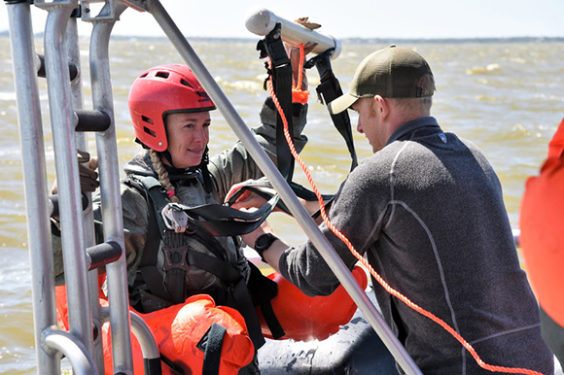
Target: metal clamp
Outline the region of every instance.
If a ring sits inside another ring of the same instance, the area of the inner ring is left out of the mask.
[[[188,216],[183,210],[181,205],[177,203],[169,203],[162,209],[161,214],[165,225],[168,229],[173,230],[177,233],[181,233],[185,232],[188,224]]]

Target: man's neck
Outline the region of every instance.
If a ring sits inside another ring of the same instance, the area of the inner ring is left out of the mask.
[[[389,121],[387,121],[385,125],[386,127],[386,131],[387,139],[389,139],[394,132],[404,124],[410,121],[418,119],[424,117],[430,116],[429,112],[425,113],[403,113],[399,111],[395,113],[392,111],[390,115]]]

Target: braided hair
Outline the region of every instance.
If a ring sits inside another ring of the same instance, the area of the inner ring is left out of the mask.
[[[149,151],[152,163],[158,175],[158,179],[161,184],[165,189],[170,200],[174,203],[179,203],[179,198],[175,194],[175,190],[173,186],[170,181],[168,173],[163,163],[162,162],[158,152],[150,148]]]

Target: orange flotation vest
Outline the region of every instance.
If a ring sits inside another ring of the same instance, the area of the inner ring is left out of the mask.
[[[176,374],[166,362],[171,362],[187,374],[201,374],[204,357],[204,351],[197,346],[214,322],[226,328],[221,354],[219,373],[223,375],[237,374],[239,369],[250,363],[254,355],[254,347],[248,334],[244,319],[237,310],[224,306],[217,306],[209,295],[196,295],[190,297],[183,303],[146,314],[140,313],[129,306],[130,310],[140,315],[150,328],[163,359],[162,374]],[[293,339],[299,341],[322,340],[337,332],[341,326],[349,322],[357,308],[354,302],[341,285],[331,295],[311,297],[306,295],[278,273],[272,273],[267,277],[276,282],[278,289],[277,296],[271,300],[272,308],[284,332],[284,336],[278,339]],[[57,316],[60,326],[64,329],[68,329],[68,312],[66,300],[66,289],[64,285],[56,287]],[[105,374],[112,374],[111,337],[109,323],[105,323],[102,328]],[[144,374],[143,359],[140,345],[132,334],[132,347],[134,374]],[[355,266],[352,272],[353,276],[363,290],[367,285],[367,274],[362,268]],[[273,337],[261,310],[257,309],[263,335],[269,338]],[[102,306],[108,306],[108,300],[102,297],[98,299]],[[100,286],[105,279],[100,278]]]
[[[306,295],[278,273],[273,273],[267,276],[278,284],[278,295],[271,300],[272,308],[285,334],[281,339],[293,339],[297,341],[308,341],[314,339],[323,340],[338,331],[340,326],[348,323],[358,308],[341,284],[330,296],[319,296],[311,297]],[[362,268],[355,266],[351,273],[363,290],[367,285],[367,274]],[[262,332],[265,337],[273,338],[261,310],[257,310],[261,324]]]
[[[530,281],[541,306],[546,313],[560,325],[564,327],[564,298],[562,294],[564,287],[564,118],[549,145],[548,157],[541,168],[539,176],[530,177],[527,181],[520,211],[520,243]]]
[[[186,299],[184,303],[175,305],[147,314],[138,313],[148,325],[156,341],[162,360],[162,374],[177,374],[173,367],[183,370],[185,374],[201,374],[204,361],[204,351],[201,344],[210,330],[214,322],[225,328],[219,363],[219,375],[236,375],[241,368],[250,363],[254,356],[255,351],[251,340],[248,335],[244,319],[235,309],[223,306],[216,306],[212,298],[207,295],[195,295]],[[68,329],[68,313],[66,301],[66,291],[64,286],[56,286],[57,314],[59,323],[63,329]],[[104,352],[105,374],[113,374],[110,327],[108,321],[102,325],[102,336]],[[141,348],[136,338],[131,334],[134,374],[144,375],[143,358]],[[100,298],[101,306],[108,306],[108,301],[104,298]],[[129,307],[131,311],[136,312],[133,308]]]

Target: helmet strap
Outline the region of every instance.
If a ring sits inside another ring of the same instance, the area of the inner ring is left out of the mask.
[[[206,148],[200,164],[199,167],[202,173],[202,175],[204,182],[204,187],[207,193],[210,193],[212,189],[212,185],[211,176],[207,166],[209,162],[209,149],[206,145]]]
[[[167,148],[167,150],[161,152],[157,152],[161,155],[164,156],[166,160],[167,160],[170,165],[171,166],[175,169],[179,169],[174,164],[172,160],[172,157],[170,153]]]
[[[209,149],[206,145],[206,148],[200,163],[196,168],[200,169],[203,179],[203,184],[206,191],[209,194],[212,190],[212,185],[211,176],[207,166],[209,162]],[[185,171],[185,169],[177,168],[172,161],[172,157],[169,151],[167,150],[158,153],[163,156],[169,163],[172,168],[180,174]]]

